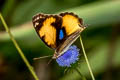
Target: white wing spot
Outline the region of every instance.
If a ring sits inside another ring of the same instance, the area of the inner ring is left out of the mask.
[[[36,20],[39,20],[39,17],[37,17]]]
[[[36,28],[39,24],[37,21],[35,24],[35,26]]]

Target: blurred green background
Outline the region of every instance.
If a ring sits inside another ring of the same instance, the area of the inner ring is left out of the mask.
[[[64,12],[73,12],[83,19],[85,25],[88,25],[87,29],[82,32],[81,34],[86,51],[88,57],[96,80],[120,80],[120,0],[0,0],[0,11],[3,15],[15,38],[29,61],[34,68],[40,80],[81,80],[81,79],[78,73],[72,69],[68,71],[70,72],[64,73],[64,68],[63,68],[59,66],[58,65],[54,59],[47,67],[47,62],[51,59],[49,58],[34,61],[33,58],[41,56],[52,55],[54,51],[53,51],[44,45],[44,43],[40,40],[35,31],[32,24],[32,16],[38,13],[59,14],[57,13]],[[34,80],[34,79],[18,53],[12,42],[9,37],[0,21],[0,80]],[[81,54],[78,67],[81,74],[87,78],[87,80],[91,80],[91,79],[84,57],[82,51],[81,46],[78,39],[75,43],[80,49],[80,54]]]

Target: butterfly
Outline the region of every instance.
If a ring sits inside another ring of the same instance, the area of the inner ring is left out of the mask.
[[[83,24],[83,22],[82,18],[80,18],[75,14],[71,12],[63,12],[65,13],[61,13],[57,15],[55,14],[45,14],[41,13],[34,16],[33,17],[32,19],[33,25],[36,31],[40,38],[46,45],[54,50],[55,50],[54,54],[52,58],[55,59],[56,59],[62,55],[68,50],[70,45],[72,45],[79,36],[82,31],[86,28]]]

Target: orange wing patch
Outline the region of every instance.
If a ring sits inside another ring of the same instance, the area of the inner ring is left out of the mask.
[[[48,44],[46,45],[50,45],[52,48],[56,48],[56,31],[55,27],[50,24],[53,23],[57,20],[55,18],[51,17],[47,18],[43,23],[43,25],[39,31],[40,37],[44,37],[44,41]]]

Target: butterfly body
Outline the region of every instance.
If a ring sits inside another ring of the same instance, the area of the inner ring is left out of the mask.
[[[51,15],[41,14],[37,14],[37,15],[33,17],[33,24],[36,31],[39,36],[44,43],[49,47],[55,50],[55,52],[53,56],[53,59],[56,59],[57,58],[66,52],[70,45],[78,38],[80,34],[86,27],[83,26],[83,22],[81,18],[80,18],[76,15],[75,14],[66,12],[67,13],[62,13],[58,15]]]

